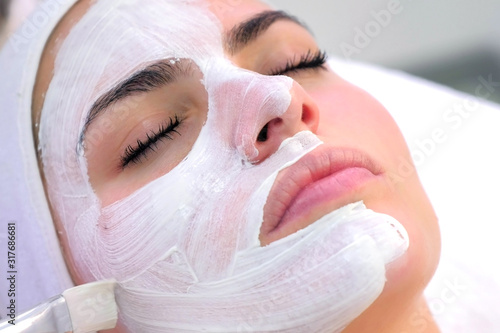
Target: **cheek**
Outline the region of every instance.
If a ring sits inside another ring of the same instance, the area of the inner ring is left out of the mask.
[[[384,164],[387,169],[395,168],[398,160],[402,158],[407,159],[409,155],[406,144],[400,131],[393,119],[388,112],[382,105],[366,92],[344,81],[338,79],[331,83],[309,91],[310,94],[316,102],[320,110],[320,122],[317,134],[326,141],[338,145],[345,145],[362,149]]]
[[[439,233],[435,216],[432,207],[421,186],[408,149],[405,141],[398,127],[386,109],[372,97],[362,90],[347,83],[333,83],[320,89],[309,92],[320,108],[320,125],[318,129],[318,134],[322,140],[338,145],[354,146],[363,150],[369,154],[383,166],[392,189],[389,195],[383,197],[369,196],[364,199],[368,207],[375,210],[395,217],[404,225],[410,236],[409,262],[415,267],[406,267],[411,274],[402,273],[401,270],[389,274],[389,276],[398,275],[397,280],[403,280],[407,283],[413,283],[421,277],[429,278],[435,268],[439,252]]]

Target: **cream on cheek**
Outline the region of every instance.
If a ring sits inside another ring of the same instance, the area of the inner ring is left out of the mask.
[[[254,144],[260,129],[273,118],[283,115],[290,106],[292,80],[284,77],[268,77],[236,68],[223,57],[219,28],[209,13],[194,1],[118,1],[102,0],[93,6],[67,37],[56,60],[55,74],[47,93],[41,121],[40,137],[49,196],[65,228],[77,269],[86,281],[113,277],[118,280],[117,298],[122,320],[131,332],[232,332],[241,331],[300,332],[339,331],[366,309],[381,294],[385,281],[385,265],[406,251],[408,240],[404,228],[391,217],[367,210],[360,202],[330,213],[305,229],[264,247],[260,246],[259,235],[265,201],[278,172],[321,144],[320,140],[310,132],[302,132],[284,141],[277,152],[258,164],[253,164],[259,153]],[[208,95],[209,109],[207,121],[187,158],[167,174],[151,182],[127,197],[103,208],[88,181],[86,158],[80,154],[79,139],[89,109],[96,98],[135,71],[154,61],[176,57],[192,59],[201,69]]]

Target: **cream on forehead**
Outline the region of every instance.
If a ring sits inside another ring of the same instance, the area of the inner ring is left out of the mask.
[[[277,152],[259,164],[253,164],[258,152],[254,144],[259,131],[270,120],[283,114],[290,107],[292,80],[285,77],[268,77],[237,68],[223,57],[219,24],[199,1],[176,1],[102,0],[97,2],[69,34],[56,60],[54,77],[49,88],[42,113],[40,133],[44,167],[51,201],[62,219],[79,269],[87,280],[115,277],[121,283],[117,295],[122,318],[131,332],[310,332],[338,332],[355,318],[377,298],[385,284],[385,264],[400,256],[408,246],[406,233],[401,225],[391,217],[368,210],[360,203],[348,206],[327,215],[305,229],[262,248],[258,240],[264,204],[278,172],[323,143],[311,132],[302,132],[285,141]],[[188,157],[169,173],[148,184],[129,196],[106,207],[101,206],[89,183],[85,157],[78,154],[78,141],[88,111],[97,98],[136,71],[155,61],[172,58],[190,58],[197,64],[203,73],[209,100],[209,109],[207,121]]]

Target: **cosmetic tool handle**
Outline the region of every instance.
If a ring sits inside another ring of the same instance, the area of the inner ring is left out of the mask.
[[[73,329],[70,316],[66,302],[63,296],[57,296],[42,304],[12,319],[8,317],[5,321],[0,322],[0,333],[29,333],[52,332],[72,332]]]

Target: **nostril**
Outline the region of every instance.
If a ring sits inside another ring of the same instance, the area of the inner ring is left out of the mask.
[[[318,116],[314,109],[309,107],[309,106],[304,104],[302,108],[302,111],[301,120],[309,129],[311,131],[315,134],[317,129],[318,123]]]
[[[310,122],[311,118],[312,117],[311,112],[307,106],[305,105],[303,105],[302,110],[302,114],[301,119],[304,123],[308,124]]]
[[[267,141],[268,137],[268,131],[269,123],[267,123],[262,129],[258,135],[257,140],[259,142],[263,142]]]

